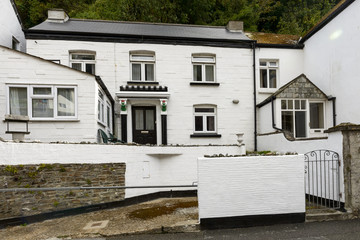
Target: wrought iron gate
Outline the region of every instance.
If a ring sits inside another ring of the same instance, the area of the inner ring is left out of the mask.
[[[315,150],[305,154],[305,186],[306,202],[308,207],[320,206],[324,206],[337,209],[342,208],[340,186],[340,161],[339,154],[333,151],[329,150]]]

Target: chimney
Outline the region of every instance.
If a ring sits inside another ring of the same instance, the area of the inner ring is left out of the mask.
[[[48,12],[48,17],[47,21],[59,23],[63,23],[67,21],[68,21],[69,17],[66,12],[62,9],[49,9]]]
[[[243,22],[241,21],[229,21],[226,27],[227,30],[231,32],[242,32],[243,30]]]

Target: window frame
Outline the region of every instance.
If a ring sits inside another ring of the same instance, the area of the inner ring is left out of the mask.
[[[27,112],[29,120],[38,121],[45,121],[68,120],[78,120],[78,104],[77,85],[50,85],[28,84],[6,84],[7,92],[7,111],[6,109],[7,114],[10,114],[10,88],[27,88]],[[58,99],[57,101],[58,93],[59,88],[66,89],[74,89],[74,116],[58,116]],[[33,106],[32,99],[53,99],[53,117],[33,117]],[[51,88],[51,94],[34,94],[34,88]]]
[[[130,53],[129,57],[130,69],[130,81],[133,82],[138,82],[145,83],[147,82],[152,83],[156,82],[156,58],[155,53],[145,53],[138,52],[134,53]],[[133,80],[133,65],[136,64],[140,64],[140,79]],[[146,80],[146,65],[153,65],[153,80]],[[151,57],[154,59],[139,59],[133,58],[136,56],[141,57],[139,56],[147,57]]]
[[[198,134],[217,134],[217,129],[218,131],[217,124],[217,106],[215,105],[194,105],[193,108],[193,132],[195,135]],[[208,131],[207,128],[207,117],[209,116],[213,116],[214,118],[214,130],[212,131]],[[203,125],[203,130],[201,131],[197,131],[196,128],[196,120],[195,120],[197,116],[201,116],[202,117]],[[214,109],[214,112],[195,112],[197,111],[195,110],[201,108],[209,108]]]
[[[216,74],[216,55],[212,54],[192,54],[191,60],[192,62],[192,83],[217,83]],[[194,67],[196,66],[201,66],[201,81],[196,81],[194,78]],[[208,66],[212,66],[213,68],[213,81],[206,81],[207,74],[206,73],[206,67]],[[207,61],[204,59],[211,59],[209,58],[213,59],[211,61]]]
[[[258,70],[259,76],[259,90],[262,91],[269,91],[271,92],[277,90],[279,85],[279,67],[280,63],[279,59],[259,59],[259,63],[258,61],[259,67],[259,72]],[[276,70],[276,79],[275,81],[276,87],[270,87],[270,77],[269,79],[270,74],[270,70]],[[267,87],[262,87],[261,78],[261,72],[262,70],[266,70],[267,74],[267,78],[266,83],[267,81]],[[271,67],[270,62],[276,62],[276,66],[272,66]],[[263,62],[266,62],[266,66],[261,66],[262,61]]]
[[[326,103],[325,101],[317,100],[309,100],[308,102],[309,120],[309,133],[312,134],[316,134],[323,133],[323,132],[326,128]],[[310,124],[311,119],[311,115],[310,106],[311,103],[319,103],[323,105],[323,128],[311,128],[311,122]]]
[[[280,99],[280,109],[281,115],[280,113],[281,124],[281,128],[284,129],[283,123],[282,120],[282,113],[285,112],[292,112],[293,121],[292,125],[293,123],[292,129],[293,127],[293,131],[292,133],[294,138],[300,139],[303,138],[307,138],[309,134],[307,123],[309,122],[308,119],[309,118],[308,105],[307,99],[288,99],[284,98],[286,99]],[[305,112],[305,119],[304,126],[305,136],[303,137],[296,137],[297,132],[296,131],[296,122],[295,115],[296,117],[296,112]],[[282,106],[282,101],[286,101],[286,109],[283,109]],[[288,105],[289,101],[292,101],[292,108],[288,108]],[[296,105],[295,101],[299,101],[299,109],[296,109]],[[304,101],[305,101],[305,107],[303,110],[301,102]]]
[[[75,52],[75,51],[69,53],[69,67],[73,69],[78,70],[78,69],[72,67],[73,62],[74,63],[81,64],[81,71],[84,72],[94,75],[96,75],[96,53],[84,52]],[[94,56],[94,60],[92,60],[72,59],[72,56],[77,54],[78,55],[85,55]],[[86,64],[94,64],[94,73],[92,73],[86,72]]]
[[[103,91],[99,89],[98,90],[98,105],[97,110],[98,108],[97,117],[97,121],[104,126],[106,126],[105,111],[106,107],[105,102],[105,95]],[[102,97],[100,96],[101,94],[102,96]]]

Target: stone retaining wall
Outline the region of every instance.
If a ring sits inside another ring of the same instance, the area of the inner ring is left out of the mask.
[[[91,186],[125,186],[125,173],[126,163],[107,163],[105,164],[51,164],[29,165],[0,165],[0,188],[23,188],[66,187]],[[126,192],[122,189],[118,190],[106,190],[82,190],[60,191],[38,191],[16,192],[8,192],[0,194],[0,219],[15,217],[32,215],[40,213],[55,211],[84,206],[93,204],[123,200]]]

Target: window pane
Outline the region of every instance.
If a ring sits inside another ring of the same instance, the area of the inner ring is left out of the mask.
[[[82,64],[80,63],[72,63],[71,67],[74,69],[81,71],[82,71]]]
[[[295,109],[300,109],[300,101],[299,100],[295,100]]]
[[[284,100],[281,100],[281,109],[287,109],[287,107],[286,102],[288,101]]]
[[[213,116],[207,116],[207,131],[215,131],[215,117]]]
[[[207,65],[205,66],[206,74],[206,81],[212,81],[213,83],[214,79],[214,66],[212,65]]]
[[[194,76],[193,77],[193,81],[202,81],[202,66],[200,65],[193,65],[193,72]]]
[[[27,88],[17,87],[10,87],[9,90],[9,94],[10,110],[10,114],[17,115],[21,115],[26,116],[28,115],[27,102]]]
[[[138,61],[155,61],[155,57],[150,55],[131,55],[131,60]]]
[[[277,62],[269,62],[269,66],[272,67],[276,67],[277,66]]]
[[[37,88],[33,88],[33,94],[36,95],[51,95],[52,91],[51,88],[41,88],[35,87]]]
[[[267,62],[260,62],[260,66],[267,66]]]
[[[213,108],[195,108],[195,112],[210,112],[214,113],[215,111],[215,109]]]
[[[98,101],[98,120],[101,120],[101,103],[102,102]]]
[[[154,130],[155,128],[154,110],[146,110],[146,130]]]
[[[282,114],[282,129],[286,130],[292,133],[293,133],[293,112],[291,111],[283,111]]]
[[[91,55],[79,54],[72,54],[71,57],[72,55],[72,59],[77,60],[95,60],[95,55]]]
[[[104,96],[102,92],[100,91],[98,91],[98,95],[100,99],[104,99]]]
[[[276,70],[269,70],[269,76],[270,74],[269,78],[269,82],[270,88],[276,88]]]
[[[107,106],[107,125],[110,129],[110,119],[111,121],[110,116],[110,108],[111,107]]]
[[[138,130],[144,130],[144,111],[142,110],[135,110],[135,129]]]
[[[301,100],[301,109],[306,109],[306,100]]]
[[[57,112],[58,116],[75,116],[75,92],[73,88],[58,88],[57,91],[58,94],[57,99],[58,104],[57,105]]]
[[[306,137],[306,112],[304,111],[296,111],[295,114],[295,123],[296,133],[296,137]]]
[[[134,81],[139,80],[137,81],[141,80],[141,64],[132,64],[132,80],[136,80]]]
[[[315,129],[324,128],[324,104],[322,103],[310,103],[310,127],[311,129]]]
[[[145,80],[148,81],[154,81],[154,64],[145,64]]]
[[[104,106],[105,105],[101,104],[101,122],[104,122]]]
[[[288,109],[293,109],[293,100],[288,100]]]
[[[32,102],[32,115],[33,117],[46,118],[54,117],[53,104],[53,100],[51,99],[33,99]]]
[[[195,116],[195,131],[203,131],[203,117],[201,116]]]
[[[95,75],[95,64],[88,64],[87,62],[85,71],[88,73]]]
[[[194,62],[199,62],[210,63],[214,63],[215,61],[215,57],[204,57],[196,56],[198,57],[193,57],[192,60]]]
[[[267,85],[267,70],[265,69],[261,69],[260,72],[260,86],[261,88],[265,88],[269,87]]]

